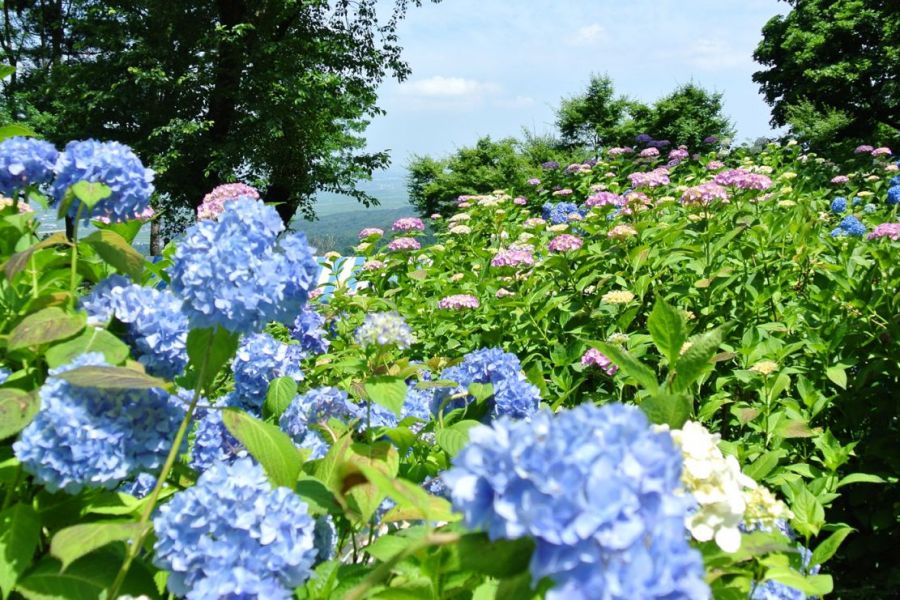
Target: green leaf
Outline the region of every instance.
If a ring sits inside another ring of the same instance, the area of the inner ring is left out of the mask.
[[[838,365],[827,367],[826,370],[826,377],[842,389],[847,389],[847,376],[844,368]]]
[[[36,133],[25,125],[13,123],[15,124],[10,124],[0,127],[0,141],[13,137],[19,136],[26,137],[36,137]]]
[[[469,437],[468,433],[471,428],[481,424],[477,421],[471,420],[462,420],[451,425],[436,432],[436,440],[439,446],[452,457],[456,456],[468,442]]]
[[[386,492],[370,481],[361,472],[362,467],[377,470],[387,477],[395,478],[399,468],[399,455],[396,449],[388,442],[377,442],[371,445],[357,443],[352,445],[345,457],[346,461],[343,468],[342,488],[355,504],[355,508],[359,510],[359,519],[361,523],[368,523],[386,496]]]
[[[288,435],[275,426],[261,421],[237,409],[225,408],[222,415],[223,422],[230,433],[243,444],[254,458],[259,462],[274,485],[293,488],[297,481],[303,464],[301,456]]]
[[[691,340],[691,344],[684,354],[679,356],[675,364],[675,377],[672,383],[673,391],[681,392],[689,390],[691,385],[700,378],[704,371],[710,367],[711,361],[722,342],[722,330],[718,328],[704,333]]]
[[[831,592],[833,588],[833,582],[830,575],[819,575],[805,576],[790,567],[772,567],[767,570],[765,574],[765,580],[773,580],[800,591],[811,596],[823,596]]]
[[[55,345],[47,350],[46,359],[49,367],[54,368],[68,363],[81,354],[88,352],[101,352],[109,363],[116,364],[123,362],[129,355],[130,351],[128,346],[114,335],[103,329],[91,327],[86,330],[79,336],[71,340]]]
[[[228,331],[222,328],[204,328],[189,331],[186,344],[189,361],[188,367],[196,378],[203,372],[203,380],[195,383],[194,388],[199,384],[200,390],[206,390],[215,379],[222,367],[229,362],[236,352],[239,340],[239,335]]]
[[[0,588],[4,599],[8,597],[14,588],[18,579],[31,563],[40,538],[40,531],[41,525],[37,514],[31,506],[21,503],[16,503],[0,513]]]
[[[693,405],[691,396],[687,394],[671,394],[660,391],[642,400],[639,406],[647,415],[651,422],[658,424],[666,424],[675,429],[679,429],[691,416]]]
[[[265,417],[272,416],[276,418],[280,417],[290,404],[293,399],[297,394],[297,384],[291,377],[278,377],[270,382],[263,408]]]
[[[98,600],[105,597],[104,591],[111,585],[121,565],[121,553],[102,551],[75,562],[63,572],[59,561],[51,557],[46,557],[17,584],[16,591],[29,600]],[[140,560],[134,560],[120,592],[124,595],[133,595],[146,594],[155,587],[152,577]]]
[[[18,324],[10,334],[7,345],[10,351],[46,344],[71,337],[80,332],[85,327],[86,319],[84,313],[70,314],[57,307],[50,307],[29,315]]]
[[[467,389],[468,393],[475,398],[476,403],[482,403],[489,399],[494,393],[493,385],[489,383],[485,384],[479,383],[471,383]]]
[[[648,318],[647,325],[652,338],[660,353],[668,358],[670,364],[674,364],[678,359],[681,348],[687,338],[687,334],[684,321],[681,315],[661,298],[658,298]]]
[[[415,526],[406,529],[402,529],[395,533],[381,536],[374,540],[375,541],[364,548],[365,552],[382,562],[386,562],[411,546],[421,541],[426,531],[424,527],[420,526]]]
[[[618,346],[601,342],[595,343],[598,349],[618,366],[624,374],[634,379],[645,389],[651,392],[656,392],[659,386],[654,372],[649,368],[643,364],[628,352]]]
[[[790,507],[795,516],[791,523],[798,532],[804,536],[816,536],[825,522],[825,515],[823,506],[816,497],[807,489],[804,487],[795,493]]]
[[[485,533],[472,533],[462,536],[458,544],[460,563],[462,569],[484,574],[498,578],[507,578],[527,571],[529,562],[534,549],[534,543],[529,537],[524,537],[513,540],[499,540],[491,542]]]
[[[95,231],[81,240],[92,247],[102,259],[119,272],[128,276],[135,281],[140,281],[144,268],[144,257],[136,250],[121,236],[113,231],[104,229]]]
[[[62,562],[63,571],[74,561],[112,542],[131,540],[149,526],[138,523],[117,521],[119,522],[98,522],[78,524],[61,530],[53,536],[50,549],[51,554]]]
[[[3,268],[8,280],[10,280],[25,267],[32,255],[38,250],[56,245],[68,245],[69,241],[66,237],[64,232],[56,232],[44,239],[30,246],[26,249],[11,256],[4,264]]]
[[[31,421],[40,408],[40,400],[36,394],[13,388],[2,388],[0,392],[0,440],[10,437],[25,428]]]
[[[16,72],[16,68],[10,65],[2,64],[4,65],[0,65],[0,79],[4,79],[8,77]]]
[[[882,484],[887,482],[878,475],[862,473],[853,473],[846,476],[839,480],[837,484],[837,489],[850,484],[861,483]]]
[[[372,378],[366,381],[364,385],[367,394],[370,400],[392,411],[399,417],[404,403],[407,391],[407,386],[403,379],[398,377],[389,377],[385,376]]]
[[[55,376],[79,387],[102,389],[151,389],[155,388],[164,389],[169,385],[165,380],[151,376],[141,371],[125,367],[111,366],[85,366],[61,373]]]
[[[773,452],[768,452],[761,455],[752,463],[744,469],[745,474],[756,481],[761,481],[767,475],[777,466],[780,459],[780,454]]]
[[[381,521],[388,522],[403,520],[449,521],[457,521],[460,517],[453,513],[449,502],[445,499],[430,495],[418,485],[401,478],[392,478],[387,476],[379,470],[367,465],[359,465],[360,469],[367,479],[386,495],[397,503],[397,507],[389,512]]]
[[[112,190],[104,184],[97,182],[91,182],[82,180],[77,182],[71,186],[71,190],[75,197],[80,200],[85,207],[92,209],[98,202],[112,195]]]
[[[810,561],[810,567],[823,564],[833,557],[841,544],[848,535],[855,530],[850,527],[840,527],[818,545],[813,552]]]

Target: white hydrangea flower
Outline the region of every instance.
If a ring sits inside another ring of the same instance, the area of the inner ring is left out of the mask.
[[[694,538],[702,542],[713,540],[724,552],[735,552],[740,548],[741,534],[739,527],[743,522],[747,506],[745,488],[756,488],[756,483],[742,473],[739,463],[733,456],[724,456],[718,446],[719,434],[712,434],[700,423],[687,421],[681,430],[672,430],[670,434],[683,453],[682,481],[685,487],[694,497],[698,505],[697,510],[686,518],[686,526]]]

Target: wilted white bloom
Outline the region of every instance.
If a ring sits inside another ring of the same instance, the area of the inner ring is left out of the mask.
[[[634,294],[626,290],[613,290],[603,295],[601,299],[603,303],[614,304],[626,304],[630,302],[635,298]]]
[[[778,365],[776,362],[769,360],[764,360],[756,363],[748,370],[766,376],[770,375],[778,369]]]
[[[794,515],[782,501],[778,500],[768,488],[762,485],[755,484],[744,492],[746,507],[744,518],[746,524],[771,528],[775,526],[776,521],[793,519]]]
[[[568,225],[564,223],[553,225],[552,225],[548,227],[549,231],[558,233],[559,232],[563,232],[567,230],[568,229]]]
[[[616,345],[623,346],[627,344],[629,338],[628,334],[618,332],[610,335],[607,339],[608,342]]]
[[[466,235],[471,233],[471,228],[466,225],[457,225],[450,228],[449,231],[451,234],[458,235]]]
[[[472,216],[468,213],[458,213],[450,217],[449,222],[455,223],[461,221],[468,221]]]
[[[454,273],[454,274],[449,277],[451,278],[449,278],[451,282],[457,282],[463,279],[465,274],[461,273]]]

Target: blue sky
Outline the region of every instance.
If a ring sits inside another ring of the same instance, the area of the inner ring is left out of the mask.
[[[724,93],[725,110],[736,124],[738,141],[769,134],[768,110],[750,76],[758,67],[751,58],[764,22],[787,9],[787,4],[773,0],[447,0],[412,9],[398,32],[413,74],[404,84],[386,83],[380,91],[380,105],[389,113],[373,122],[367,135],[371,149],[391,148],[394,169],[402,169],[413,154],[442,155],[474,142],[481,134],[496,137],[519,134],[523,126],[537,133],[553,130],[554,110],[561,98],[584,90],[592,72],[610,74],[618,91],[649,102],[690,80]]]

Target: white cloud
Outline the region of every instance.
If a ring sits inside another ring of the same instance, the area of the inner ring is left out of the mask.
[[[721,39],[698,39],[687,48],[686,59],[689,64],[700,69],[713,71],[737,67],[752,61],[752,51],[740,50],[732,47]]]
[[[401,93],[418,96],[437,97],[456,97],[489,95],[500,91],[500,86],[494,83],[456,77],[433,76],[429,78],[402,84],[400,88]]]
[[[569,44],[577,46],[591,46],[607,40],[607,33],[604,27],[596,23],[580,27],[568,40]]]

